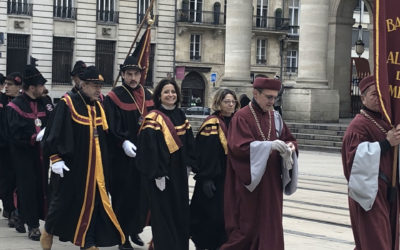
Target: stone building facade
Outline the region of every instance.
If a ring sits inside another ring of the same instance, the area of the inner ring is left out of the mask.
[[[178,0],[176,14],[176,77],[181,85],[183,96],[183,106],[210,106],[215,91],[221,87],[231,87],[241,93],[245,93],[247,88],[251,87],[251,83],[256,75],[261,74],[270,77],[280,76],[285,80],[295,80],[297,76],[298,56],[298,28],[299,0],[254,0],[250,1],[234,0]],[[225,85],[224,81],[234,78],[239,75],[235,86]],[[229,26],[232,21],[234,26]]]
[[[76,60],[84,60],[88,66],[96,64],[105,78],[107,83],[104,92],[108,92],[119,71],[119,66],[126,56],[132,43],[150,0],[42,0],[0,0],[0,39],[0,62],[0,72],[5,73],[23,70],[24,65],[31,62],[31,58],[37,59],[36,64],[47,80],[46,86],[49,90],[52,97],[58,97],[71,88],[69,73]],[[156,82],[165,77],[173,74],[175,52],[175,0],[156,1],[152,15],[153,14],[156,21],[152,29],[152,59],[151,72],[147,83],[150,87]]]
[[[351,99],[349,83],[351,78],[350,67],[351,62],[352,36],[352,31],[355,21],[353,17],[355,8],[359,4],[359,0],[301,0],[301,6],[300,17],[301,23],[299,45],[299,61],[298,78],[292,88],[287,90],[284,96],[286,100],[285,111],[287,119],[299,121],[324,122],[337,122],[339,118],[351,116]],[[373,20],[372,12],[373,0],[364,0],[369,16],[369,20]],[[369,47],[373,48],[373,27],[371,24],[369,27]],[[373,49],[371,49],[368,51],[371,68],[373,65]]]

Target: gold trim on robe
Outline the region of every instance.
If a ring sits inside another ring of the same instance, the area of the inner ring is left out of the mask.
[[[170,154],[171,154],[179,150],[180,146],[178,145],[181,144],[177,142],[173,136],[163,117],[155,112],[150,112],[145,118],[145,120],[142,125],[140,131],[144,129],[149,128],[155,130],[160,130],[163,134],[166,143]],[[186,128],[187,128],[189,124],[187,120],[186,120],[184,124],[179,126],[175,126],[175,130],[177,127],[181,129],[185,128],[185,131],[176,131],[178,135],[182,135],[186,133]]]
[[[208,136],[218,134],[220,141],[225,153],[226,156],[228,153],[227,141],[226,136],[220,125],[220,121],[216,116],[205,121],[201,126],[199,130],[201,135],[206,136]]]
[[[97,126],[103,126],[104,130],[108,129],[108,125],[106,121],[104,111],[99,103],[97,102],[102,117],[97,117],[95,107],[88,105],[86,105],[88,112],[88,117],[78,114],[75,109],[69,96],[65,99],[63,98],[71,109],[72,119],[80,124],[89,126],[89,143],[88,166],[84,199],[79,219],[76,228],[73,243],[79,246],[84,247],[86,235],[89,228],[94,208],[94,204],[96,193],[96,184],[99,191],[102,204],[107,214],[114,225],[119,232],[121,237],[121,242],[125,243],[125,236],[121,228],[109,201],[105,184],[101,153],[99,141],[97,133]],[[78,121],[73,118],[79,118]],[[69,105],[67,101],[71,101]]]

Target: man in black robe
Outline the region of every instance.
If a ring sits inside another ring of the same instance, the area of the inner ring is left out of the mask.
[[[4,75],[0,73],[0,96],[1,94],[1,93],[4,87],[4,83],[5,77]]]
[[[29,230],[28,237],[34,241],[38,241],[40,237],[39,224],[39,219],[44,219],[47,212],[47,205],[48,161],[42,157],[42,151],[39,143],[43,134],[49,115],[53,108],[52,103],[47,103],[47,99],[42,98],[43,89],[46,81],[40,72],[32,65],[27,65],[24,72],[23,83],[22,87],[24,91],[23,94],[13,99],[7,106],[7,118],[10,141],[11,154],[16,173],[18,202],[18,208],[19,214],[23,222],[27,224]]]
[[[104,246],[111,246],[124,243],[125,238],[111,205],[108,192],[109,186],[109,166],[106,136],[108,126],[104,110],[98,100],[104,79],[94,66],[89,66],[80,76],[82,88],[77,92],[61,99],[50,119],[43,141],[45,155],[50,158],[52,174],[51,182],[52,188],[52,197],[41,240],[42,249],[51,249],[53,235],[57,235],[61,241],[69,241],[84,249],[97,249]]]
[[[72,89],[65,94],[70,95],[73,93],[77,93],[80,88],[81,88],[80,84],[81,80],[79,77],[79,73],[80,75],[87,67],[87,65],[82,61],[80,60],[75,63],[75,64],[72,71],[70,73],[72,79],[74,83],[74,85]]]
[[[144,245],[138,234],[142,231],[145,221],[145,217],[141,211],[147,207],[146,197],[143,196],[143,191],[141,187],[141,179],[135,163],[137,136],[141,123],[149,110],[153,109],[153,103],[151,93],[145,88],[140,83],[142,67],[138,63],[138,57],[128,56],[123,65],[120,66],[123,85],[115,88],[105,97],[104,106],[106,111],[110,132],[112,136],[110,148],[114,149],[112,153],[112,159],[113,167],[111,170],[112,174],[111,191],[113,207],[123,230],[127,240],[124,245],[119,246],[120,249],[133,249],[129,241],[129,235],[134,243],[140,246]]]
[[[16,188],[16,181],[15,172],[10,154],[10,152],[7,123],[6,108],[9,102],[11,102],[14,98],[20,94],[22,83],[22,75],[18,72],[14,72],[4,77],[5,94],[0,93],[0,197],[3,203],[3,216],[8,219],[8,227],[16,227],[18,231],[25,231],[23,224],[19,221],[13,199],[13,194]]]

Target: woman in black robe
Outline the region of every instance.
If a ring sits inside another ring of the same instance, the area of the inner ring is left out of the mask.
[[[194,139],[191,127],[183,111],[178,108],[180,97],[180,91],[175,81],[171,79],[163,79],[154,90],[153,99],[156,108],[147,115],[140,131],[137,155],[137,166],[139,170],[147,180],[146,187],[149,195],[149,199],[154,248],[157,250],[185,250],[189,249],[189,206],[188,175],[187,171],[188,167],[194,167],[195,162],[194,151]]]
[[[224,187],[226,167],[227,145],[227,133],[230,121],[234,112],[239,109],[239,104],[236,96],[234,92],[228,89],[221,89],[215,94],[212,108],[216,112],[207,117],[200,128],[196,138],[196,145],[198,169],[193,169],[196,173],[195,179],[196,183],[190,207],[191,217],[191,236],[193,241],[198,249],[217,249],[226,241],[226,237],[224,225],[224,215],[223,211],[224,207]]]

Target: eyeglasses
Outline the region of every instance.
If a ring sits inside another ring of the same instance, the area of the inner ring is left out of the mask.
[[[264,93],[259,93],[261,94],[270,101],[273,100],[275,101],[278,97],[277,96],[262,94]]]
[[[238,102],[235,100],[223,100],[222,102],[225,104],[235,104]]]

